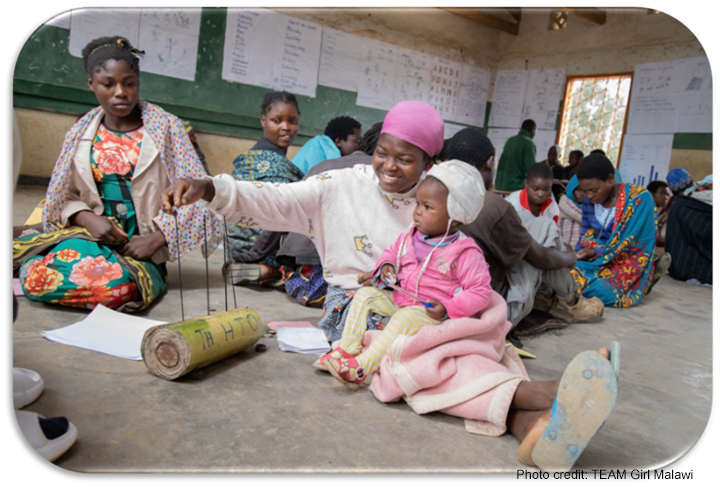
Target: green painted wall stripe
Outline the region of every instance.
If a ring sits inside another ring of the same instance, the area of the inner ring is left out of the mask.
[[[712,143],[713,133],[675,133],[673,141],[672,149],[701,150],[706,150],[711,151],[713,148]]]

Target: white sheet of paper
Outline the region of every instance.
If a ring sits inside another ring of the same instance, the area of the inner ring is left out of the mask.
[[[438,57],[433,57],[432,75],[430,85],[429,102],[445,120],[457,120],[458,110],[458,102],[461,88],[463,63]]]
[[[455,115],[451,120],[480,127],[484,126],[486,112],[487,100],[491,75],[490,71],[474,66],[466,64],[462,64],[460,89],[458,97],[458,108]]]
[[[416,101],[427,102],[429,98],[432,73],[433,57],[427,54],[403,48],[398,48],[398,61],[395,67],[395,103],[406,100],[412,100]]]
[[[44,337],[52,341],[132,360],[142,360],[141,351],[142,338],[146,330],[154,326],[165,324],[165,322],[146,319],[108,309],[99,304],[84,320],[59,329],[40,332]]]
[[[360,61],[363,38],[349,33],[329,28],[323,26],[322,33],[322,43],[318,83],[325,86],[356,92],[358,88],[358,80],[362,72],[362,66]]]
[[[623,182],[644,186],[655,180],[664,179],[668,173],[674,135],[669,134],[636,135],[628,134],[624,137],[619,169]]]
[[[365,39],[361,53],[361,58],[364,67],[358,82],[358,91],[356,105],[385,110],[389,110],[395,103],[395,78],[397,58],[401,49],[391,44],[371,39]]]
[[[140,64],[142,71],[191,81],[195,80],[201,18],[201,8],[169,8],[167,9],[142,9],[140,28],[140,39],[138,46],[146,52],[146,56],[141,60]]]
[[[707,57],[686,58],[684,71],[685,77],[681,86],[681,92],[677,114],[676,131],[681,133],[685,132],[712,133],[712,75]]]
[[[554,130],[540,130],[538,129],[533,140],[536,146],[536,162],[541,162],[547,159],[547,155],[550,147],[554,145],[556,141],[557,132]]]
[[[82,8],[71,11],[69,46],[69,51],[72,56],[82,57],[81,51],[90,41],[100,37],[118,35],[125,37],[133,46],[138,46],[140,26],[141,9]]]
[[[283,15],[278,15],[276,35],[279,41],[273,66],[273,86],[278,89],[314,98],[316,94],[320,56],[322,32],[322,28],[319,24]]]
[[[227,12],[222,73],[222,79],[268,88],[272,88],[272,61],[276,51],[274,29],[275,31],[275,13],[271,11],[262,9],[242,9],[228,8]]]
[[[666,134],[675,132],[679,97],[683,82],[683,74],[684,60],[671,61],[636,65],[633,78],[633,83],[628,115],[627,134]]]
[[[679,94],[675,93],[669,94],[663,93],[653,94],[644,94],[632,97],[630,107],[627,132],[629,134],[669,134],[674,133],[677,115]]]
[[[489,121],[489,126],[494,127],[502,127],[515,128],[519,131],[522,121],[522,115],[523,105],[528,79],[528,71],[524,70],[508,70],[504,71],[499,71],[497,75],[495,89]]]
[[[560,102],[565,84],[565,71],[563,67],[553,69],[535,69],[530,71],[525,97],[522,115],[522,120],[531,119],[536,122],[538,130],[554,130],[556,124]]]
[[[227,13],[224,52],[222,70],[222,79],[269,88],[284,90],[315,98],[320,58],[322,35],[322,27],[318,24],[291,17],[264,9],[248,9],[228,8]]]
[[[146,55],[140,62],[140,71],[193,81],[195,78],[201,16],[201,8],[137,9],[108,9],[88,8],[71,11],[69,53],[74,56],[81,57],[81,52],[87,43],[96,38],[106,36],[121,35],[127,38],[133,46],[145,51]]]

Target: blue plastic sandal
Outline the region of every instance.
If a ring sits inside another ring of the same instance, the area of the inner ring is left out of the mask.
[[[611,364],[616,376],[616,379],[619,379],[620,367],[620,344],[616,341],[612,341],[610,348],[610,360]]]
[[[613,365],[597,351],[585,351],[576,356],[567,367],[562,377],[552,409],[550,422],[532,451],[532,460],[541,469],[548,472],[569,471],[594,435],[598,432],[614,407],[617,395],[617,375],[619,371],[619,345],[614,341],[611,347],[615,352],[616,361]]]

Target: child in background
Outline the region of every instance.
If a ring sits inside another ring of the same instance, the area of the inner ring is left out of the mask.
[[[570,248],[574,248],[580,236],[580,231],[582,219],[582,203],[585,197],[585,191],[579,187],[577,176],[573,176],[567,186],[565,194],[562,195],[558,204],[560,215],[558,224],[563,242]]]
[[[584,156],[583,152],[579,150],[572,150],[568,156],[568,166],[564,166],[563,172],[560,179],[566,181],[570,180],[575,173],[577,166]]]
[[[474,241],[457,230],[458,225],[474,221],[482,208],[485,190],[481,175],[472,167],[460,161],[453,160],[432,167],[418,188],[416,205],[411,228],[402,233],[392,246],[381,254],[374,271],[375,283],[381,288],[365,287],[357,291],[353,300],[338,348],[321,358],[315,367],[326,369],[344,384],[355,391],[368,375],[376,371],[392,339],[399,334],[413,335],[426,325],[440,325],[443,320],[473,316],[487,306],[492,291],[488,266],[480,249]],[[390,322],[365,352],[360,354],[367,316],[371,312],[391,316]],[[384,289],[384,283],[395,284],[433,306],[424,307],[416,300],[397,290],[393,292]]]
[[[332,119],[325,128],[324,135],[313,137],[298,151],[292,160],[293,164],[306,174],[315,165],[326,160],[339,158],[353,153],[361,136],[361,124],[351,117],[343,116]]]
[[[661,180],[655,180],[648,184],[647,189],[651,194],[655,203],[656,208],[655,215],[657,220],[656,245],[659,247],[664,247],[665,236],[663,231],[665,224],[667,221],[667,204],[670,194],[667,183]]]
[[[237,181],[251,181],[261,183],[290,183],[300,181],[305,174],[287,158],[287,152],[298,132],[300,113],[298,102],[294,94],[284,91],[266,92],[260,106],[260,119],[263,135],[252,148],[239,154],[233,161],[234,168],[232,175]],[[231,281],[234,285],[277,281],[280,277],[279,264],[275,259],[275,251],[266,248],[260,249],[265,256],[262,260],[255,263],[239,263],[252,249],[265,230],[254,223],[248,224],[227,225],[227,241],[230,260],[223,266],[223,273],[230,276]]]
[[[525,182],[525,189],[511,193],[506,199],[514,207],[525,226],[528,221],[534,218],[541,217],[547,217],[553,220],[557,225],[559,217],[559,209],[557,204],[550,196],[552,188],[553,178],[552,170],[546,163],[535,163],[528,170]]]

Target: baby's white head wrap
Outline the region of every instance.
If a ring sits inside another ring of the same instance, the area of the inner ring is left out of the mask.
[[[464,224],[472,223],[478,216],[483,207],[485,192],[485,186],[481,175],[478,170],[469,164],[458,160],[450,160],[433,166],[426,175],[434,177],[443,183],[448,190],[447,211],[452,220],[456,220]]]

